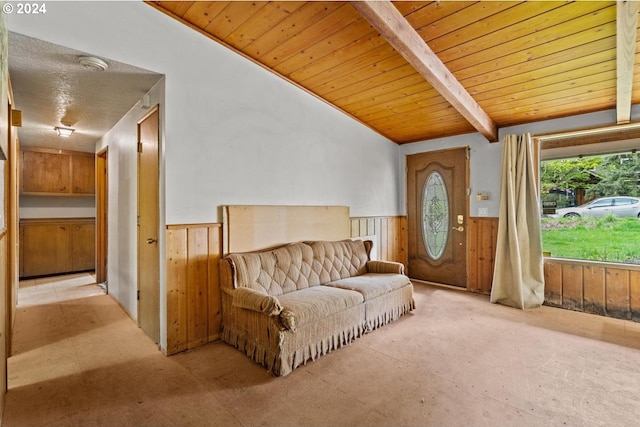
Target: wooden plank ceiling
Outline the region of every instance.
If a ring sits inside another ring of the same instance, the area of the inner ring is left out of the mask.
[[[490,141],[495,139],[490,130],[484,133],[473,119],[485,114],[496,128],[616,108],[618,100],[626,97],[617,95],[617,33],[624,29],[627,42],[626,61],[622,92],[634,104],[640,102],[640,72],[638,68],[637,7],[626,15],[633,29],[617,24],[617,2],[590,1],[570,2],[513,2],[485,1],[393,2],[403,22],[383,15],[383,20],[391,21],[400,43],[417,33],[425,46],[407,49],[427,52],[422,57],[423,70],[395,43],[373,21],[360,4],[345,2],[264,2],[254,1],[176,2],[156,1],[149,4],[218,41],[331,104],[397,143],[405,143],[481,131]],[[444,84],[427,79],[424,73],[434,69],[433,58],[444,64]],[[465,97],[477,104],[476,113],[463,110],[470,105]],[[397,30],[408,22],[409,31]]]

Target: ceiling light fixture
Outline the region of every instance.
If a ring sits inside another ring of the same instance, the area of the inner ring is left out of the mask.
[[[55,127],[55,129],[60,137],[70,137],[71,135],[75,130],[76,129],[61,127]]]
[[[91,70],[96,71],[105,71],[108,67],[107,63],[101,59],[95,57],[89,56],[80,56],[77,61],[84,67]]]

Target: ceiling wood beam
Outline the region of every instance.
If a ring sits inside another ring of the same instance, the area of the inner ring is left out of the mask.
[[[480,133],[486,137],[490,142],[498,142],[498,128],[491,118],[477,103],[420,36],[411,25],[390,1],[351,1],[352,5],[381,35],[399,53]]]
[[[616,48],[617,52],[617,104],[616,108],[618,124],[627,123],[631,120],[632,89],[635,53],[637,37],[638,9],[638,1],[617,1],[617,44]]]

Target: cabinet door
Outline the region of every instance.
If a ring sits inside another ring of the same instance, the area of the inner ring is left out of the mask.
[[[21,247],[22,255],[22,275],[26,277],[59,273],[71,271],[72,265],[70,255],[71,241],[70,224],[30,224],[28,225],[23,225]]]
[[[93,156],[81,155],[71,155],[72,171],[72,193],[77,194],[95,194],[95,161]]]
[[[80,271],[91,270],[95,268],[95,224],[84,223],[86,224],[71,224],[72,242],[71,253],[72,271]]]
[[[22,158],[21,178],[22,188],[22,192],[29,193],[57,193],[62,194],[70,192],[70,179],[71,175],[70,160],[70,156],[66,154],[58,154],[46,152],[28,151],[24,150],[21,154]]]

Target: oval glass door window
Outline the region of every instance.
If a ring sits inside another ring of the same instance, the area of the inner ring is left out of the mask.
[[[423,190],[422,205],[422,225],[424,245],[428,254],[433,260],[437,260],[441,258],[446,247],[449,233],[449,204],[446,185],[442,176],[438,171],[431,172],[425,181]]]

